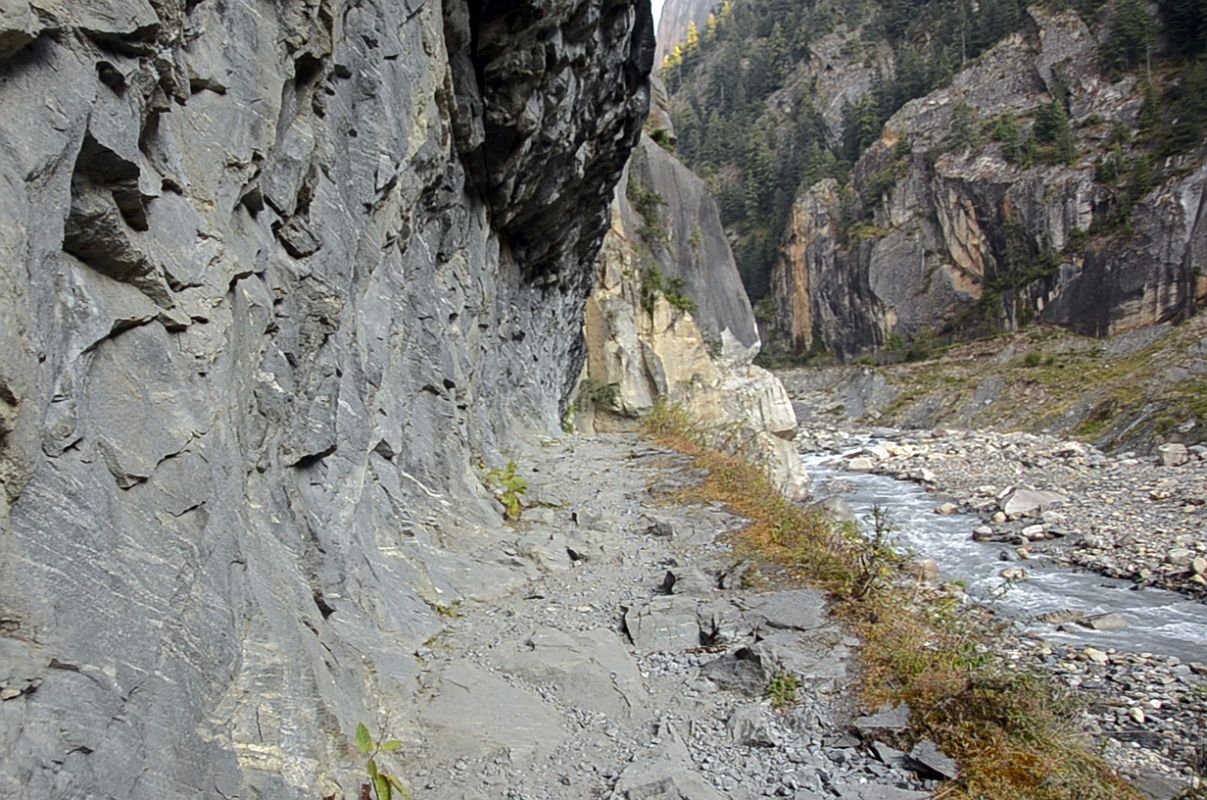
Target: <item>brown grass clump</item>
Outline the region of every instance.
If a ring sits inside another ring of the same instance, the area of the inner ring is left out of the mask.
[[[854,526],[835,525],[822,514],[785,499],[760,467],[713,444],[682,408],[660,404],[646,420],[645,433],[660,443],[689,456],[708,476],[680,500],[721,501],[734,513],[751,521],[739,535],[740,543],[814,586],[828,590],[836,600],[835,614],[862,640],[860,690],[869,707],[907,701],[911,709],[911,740],[930,738],[961,765],[961,777],[935,795],[950,800],[1139,800],[1141,796],[1088,749],[1088,743],[1076,727],[1077,705],[1049,676],[1011,664],[991,651],[989,644],[1001,628],[985,610],[961,605],[954,597],[929,591],[903,578],[903,560],[889,547],[887,520],[877,513],[874,535],[866,540]]]

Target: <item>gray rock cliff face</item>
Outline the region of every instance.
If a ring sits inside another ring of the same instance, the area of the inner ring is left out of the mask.
[[[655,245],[658,266],[666,278],[682,278],[686,293],[697,305],[696,320],[707,334],[717,342],[733,340],[730,344],[744,348],[756,347],[759,340],[750,303],[743,286],[716,205],[705,183],[672,155],[648,138],[643,137],[630,162],[628,179],[647,189],[660,198],[658,226],[665,232],[664,242]],[[618,198],[618,212],[636,232],[645,222],[626,195]]]
[[[499,524],[470,460],[499,463],[521,431],[555,425],[583,357],[579,325],[612,194],[645,115],[653,47],[650,12],[645,0],[494,3],[308,0],[285,3],[131,0],[78,3],[13,1],[0,10],[0,354],[0,749],[0,797],[312,797],[358,794],[350,733],[387,713],[403,729],[416,666],[409,654],[435,628],[433,607],[451,596],[490,591],[490,536]]]
[[[720,0],[665,0],[661,12],[658,24],[657,48],[655,65],[661,64],[662,59],[678,44],[685,41],[690,24],[694,22],[699,30],[703,33],[708,14],[721,5]]]
[[[1012,329],[1036,320],[1100,337],[1186,316],[1207,299],[1207,215],[1207,164],[1202,147],[1169,161],[1165,178],[1135,202],[1128,226],[1099,232],[1118,189],[1095,176],[1102,160],[1109,157],[1112,129],[1135,130],[1142,96],[1133,75],[1113,81],[1102,73],[1095,37],[1074,11],[1054,13],[1033,7],[1023,33],[1008,37],[955,76],[951,86],[908,103],[886,123],[882,139],[866,151],[854,168],[848,194],[828,180],[807,188],[796,200],[773,276],[776,309],[772,339],[797,353],[819,346],[845,359],[885,345],[895,336],[907,341],[945,329]],[[1011,116],[1028,136],[1040,107],[1067,89],[1074,155],[1066,164],[1050,159],[1018,164],[989,133],[1003,116]],[[958,107],[970,114],[970,144],[953,141]],[[1140,157],[1125,147],[1123,158]]]

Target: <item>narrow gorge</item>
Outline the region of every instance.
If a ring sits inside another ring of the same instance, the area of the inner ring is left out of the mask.
[[[1192,1],[1023,4],[1017,0],[517,0],[0,0],[0,528],[0,799],[621,800],[1136,800],[1201,799],[1207,755],[1194,735],[1207,720],[1207,651],[1196,615],[1207,595],[1206,476],[1207,264],[1207,15]],[[994,604],[994,592],[1071,573],[1076,593]],[[1104,574],[1126,629],[1093,606]],[[1144,620],[1119,605],[1137,589]]]

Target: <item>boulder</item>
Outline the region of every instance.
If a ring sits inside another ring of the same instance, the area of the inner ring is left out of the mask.
[[[1019,488],[1011,491],[1000,503],[1000,509],[1007,515],[1014,518],[1034,515],[1052,506],[1065,502],[1065,496],[1056,492]]]
[[[688,566],[666,572],[662,584],[662,590],[668,594],[692,596],[706,596],[714,593],[717,586],[717,580],[711,575],[696,567]]]
[[[1185,445],[1178,443],[1169,443],[1158,446],[1157,451],[1159,462],[1166,467],[1175,467],[1185,465],[1189,460],[1189,451]]]
[[[1115,612],[1092,615],[1076,620],[1077,624],[1083,627],[1094,630],[1106,632],[1122,630],[1126,628],[1127,624],[1126,620],[1122,614]]]
[[[748,648],[740,648],[734,652],[720,657],[701,666],[701,674],[722,689],[741,692],[754,698],[762,695],[770,678],[768,672],[764,667],[761,655]]]

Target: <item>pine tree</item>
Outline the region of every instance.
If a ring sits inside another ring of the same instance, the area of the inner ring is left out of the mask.
[[[1159,0],[1165,35],[1174,53],[1182,58],[1189,58],[1207,50],[1207,0]]]
[[[685,57],[693,55],[699,50],[700,44],[700,37],[697,25],[693,20],[689,24],[683,49]]]
[[[1147,63],[1151,52],[1154,27],[1153,21],[1139,0],[1114,0],[1107,37],[1102,55],[1111,72],[1120,73],[1132,70]]]
[[[965,101],[961,100],[954,105],[952,112],[952,127],[953,145],[958,150],[964,151],[978,146],[980,137],[979,122],[976,110]]]

